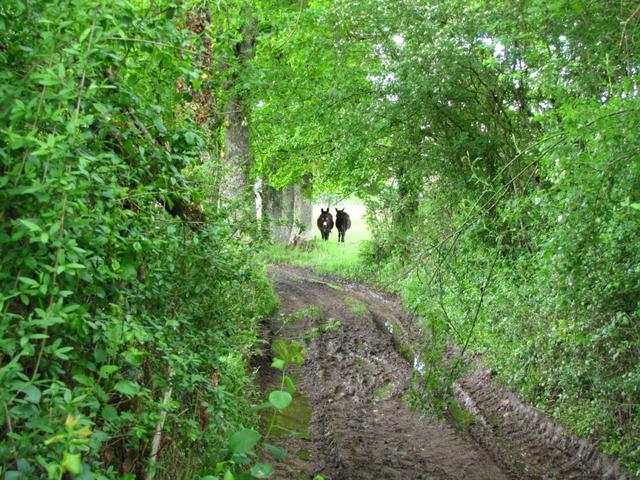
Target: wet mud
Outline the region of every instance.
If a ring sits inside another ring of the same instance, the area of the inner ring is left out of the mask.
[[[477,368],[455,386],[458,399],[471,413],[469,424],[463,428],[446,420],[424,416],[408,408],[402,397],[410,386],[415,358],[409,342],[417,333],[409,316],[405,314],[395,301],[369,287],[324,276],[297,267],[279,266],[271,268],[271,276],[281,300],[280,311],[266,328],[265,336],[269,339],[299,340],[306,348],[303,365],[288,367],[288,374],[295,379],[297,390],[292,405],[274,418],[269,442],[289,452],[287,458],[267,457],[277,470],[272,478],[310,480],[321,474],[326,480],[415,479],[435,480],[456,479],[479,480],[526,479],[625,479],[618,467],[587,444],[574,438],[506,391],[494,385],[487,373]],[[265,391],[280,386],[279,372],[271,367],[268,354],[259,365],[259,381]]]

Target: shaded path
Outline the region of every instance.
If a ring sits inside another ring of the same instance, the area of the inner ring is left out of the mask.
[[[394,347],[391,334],[380,326],[381,310],[388,309],[383,298],[375,299],[354,288],[332,284],[305,270],[288,267],[276,267],[271,273],[281,300],[281,315],[290,315],[314,305],[321,308],[321,315],[308,315],[284,326],[276,319],[271,328],[279,337],[298,338],[329,321],[340,320],[341,326],[319,334],[309,345],[304,364],[300,368],[298,386],[309,402],[312,412],[309,428],[310,439],[281,437],[274,440],[293,454],[286,460],[269,459],[276,465],[277,477],[285,479],[310,478],[319,473],[332,480],[347,479],[439,479],[499,480],[512,478],[490,459],[489,455],[466,434],[441,421],[425,418],[407,408],[402,399],[411,377],[411,366]],[[268,377],[269,369],[262,369]]]
[[[444,421],[422,416],[408,409],[402,399],[411,381],[413,355],[408,345],[418,334],[411,320],[398,305],[370,287],[327,277],[301,268],[279,266],[271,268],[271,276],[282,302],[279,316],[272,321],[266,336],[299,340],[307,336],[308,348],[303,365],[291,371],[301,393],[280,419],[292,429],[305,431],[302,437],[281,436],[272,441],[293,454],[286,459],[268,458],[275,465],[278,479],[311,479],[318,473],[330,480],[372,479],[493,480],[622,480],[633,477],[624,473],[617,463],[601,454],[595,446],[568,433],[546,416],[523,402],[506,389],[494,384],[489,374],[478,367],[471,371],[454,386],[457,398],[475,417],[463,432]],[[259,378],[265,389],[278,388],[276,373],[266,358]],[[282,323],[293,314],[296,320]]]

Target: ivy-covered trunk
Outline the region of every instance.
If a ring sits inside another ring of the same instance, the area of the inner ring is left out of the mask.
[[[245,103],[241,97],[235,96],[226,101],[225,110],[224,135],[225,147],[222,160],[226,169],[221,193],[223,202],[227,205],[231,205],[242,210],[243,216],[255,217],[255,204],[252,186],[250,180],[251,161],[249,133],[249,122],[245,107]]]
[[[249,72],[250,62],[254,56],[256,25],[254,20],[250,18],[245,21],[240,29],[239,38],[233,46],[231,63],[227,67],[227,80],[223,85],[225,101],[224,110],[224,149],[222,160],[225,170],[221,192],[224,206],[229,206],[234,208],[234,218],[255,221],[256,213],[255,199],[251,177],[252,164],[250,146],[249,110],[248,105],[249,93],[243,83],[245,74]]]

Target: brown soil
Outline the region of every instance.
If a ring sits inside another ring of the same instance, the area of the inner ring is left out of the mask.
[[[476,418],[464,429],[447,421],[424,416],[408,408],[402,398],[410,386],[413,359],[408,340],[417,334],[411,320],[393,300],[368,287],[316,274],[300,268],[280,266],[272,268],[271,275],[281,300],[281,309],[266,333],[268,338],[308,339],[304,363],[287,372],[295,378],[298,390],[293,404],[275,419],[277,424],[302,434],[276,436],[268,441],[290,452],[286,459],[267,458],[275,466],[277,479],[310,479],[319,474],[330,480],[353,479],[464,479],[468,480],[539,479],[624,479],[620,469],[587,444],[570,436],[541,414],[521,403],[515,396],[493,384],[489,376],[481,370],[471,373],[455,386],[458,398]],[[279,371],[269,367],[269,358],[262,361],[259,378],[265,391],[278,387]],[[341,321],[338,327],[324,328],[337,320]]]

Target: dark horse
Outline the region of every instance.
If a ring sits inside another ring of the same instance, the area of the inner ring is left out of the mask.
[[[345,233],[351,226],[351,222],[350,218],[348,214],[344,212],[344,207],[341,211],[336,208],[336,225],[338,232],[339,238],[338,236],[338,241],[345,242]]]
[[[333,217],[330,213],[328,207],[326,211],[321,208],[321,213],[317,221],[317,225],[321,232],[322,238],[324,240],[329,240],[329,235],[334,225]]]

